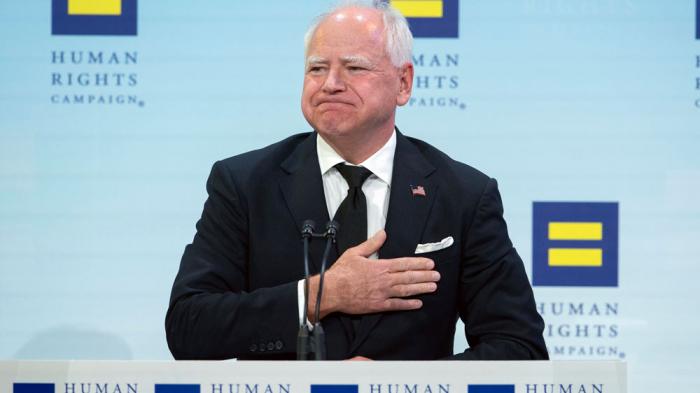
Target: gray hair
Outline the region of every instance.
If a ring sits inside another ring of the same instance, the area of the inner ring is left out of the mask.
[[[341,9],[350,7],[365,8],[378,10],[382,14],[386,41],[386,53],[388,54],[393,65],[397,67],[401,67],[408,63],[412,63],[412,51],[413,37],[408,25],[406,18],[386,1],[380,0],[346,0],[341,2],[327,12],[321,14],[315,18],[304,36],[305,56],[308,56],[310,42],[316,30],[322,21],[335,12]]]

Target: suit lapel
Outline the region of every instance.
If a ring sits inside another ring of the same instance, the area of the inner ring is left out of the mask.
[[[306,220],[313,220],[316,225],[316,231],[322,231],[329,220],[316,148],[316,133],[312,133],[305,139],[281,165],[282,169],[288,174],[280,180],[280,188],[295,224],[298,228],[300,238],[302,223]],[[325,242],[320,239],[310,242],[310,260],[313,266],[312,275],[320,270],[320,265]]]
[[[416,246],[420,241],[429,213],[438,191],[437,186],[428,176],[436,170],[425,158],[413,143],[397,131],[397,141],[390,192],[389,208],[385,228],[387,235],[387,240],[379,251],[379,257],[385,259],[409,256],[413,256]],[[383,314],[379,313],[368,315],[362,318],[351,349],[353,353],[366,339]],[[425,195],[414,195],[412,187],[423,187]]]

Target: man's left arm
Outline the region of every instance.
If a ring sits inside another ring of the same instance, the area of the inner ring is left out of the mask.
[[[534,296],[521,259],[514,248],[508,236],[501,199],[495,179],[489,179],[482,194],[462,246],[462,268],[459,293],[459,313],[465,325],[465,331],[470,347],[465,352],[454,355],[453,359],[472,360],[506,360],[549,359],[542,334],[544,326],[543,320],[536,310]]]

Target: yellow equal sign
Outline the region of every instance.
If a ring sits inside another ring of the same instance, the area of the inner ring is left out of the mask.
[[[122,0],[68,0],[68,15],[121,15],[122,11]]]
[[[548,236],[549,240],[586,240],[590,241],[601,240],[603,239],[603,224],[600,222],[549,222],[548,227]]]
[[[548,251],[548,266],[569,267],[601,267],[603,262],[602,249],[591,249],[569,248],[550,248]]]
[[[443,18],[443,0],[391,0],[390,2],[392,6],[401,12],[407,18]]]
[[[603,262],[602,249],[594,248],[550,248],[548,251],[548,265],[560,267],[601,267]],[[549,222],[548,227],[548,240],[599,241],[603,239],[603,224],[600,222]]]

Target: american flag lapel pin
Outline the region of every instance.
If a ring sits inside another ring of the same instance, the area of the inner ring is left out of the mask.
[[[410,185],[412,196],[414,197],[418,196],[422,197],[426,197],[426,192],[423,186],[417,185]]]

